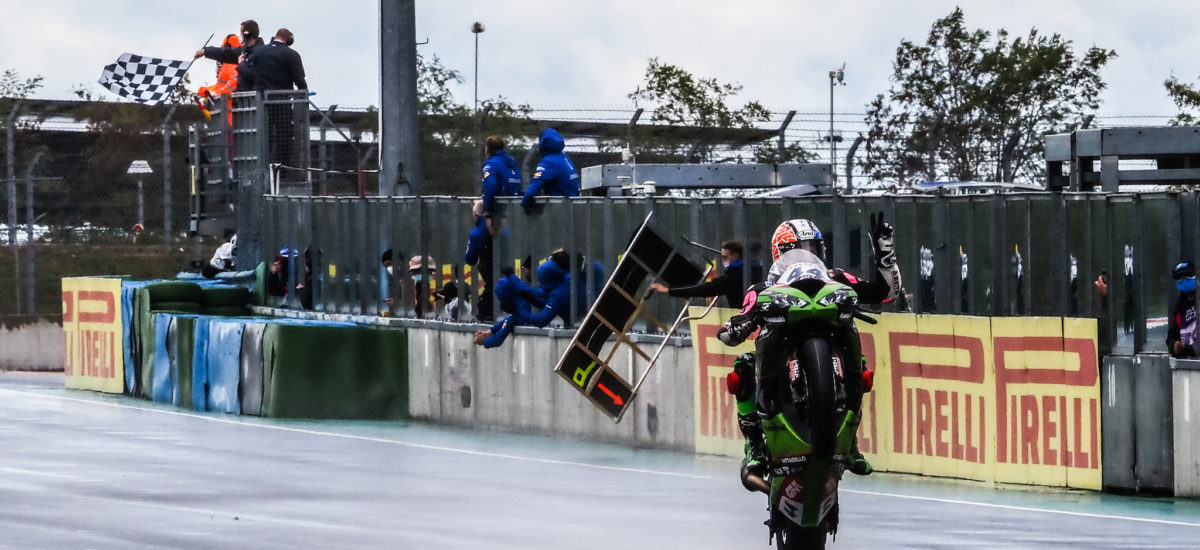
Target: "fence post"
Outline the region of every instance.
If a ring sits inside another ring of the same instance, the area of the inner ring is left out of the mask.
[[[17,219],[16,185],[14,161],[15,152],[14,131],[15,119],[22,101],[18,99],[14,104],[6,120],[6,154],[8,193],[8,243],[11,247],[16,245]]]
[[[25,172],[26,188],[27,193],[26,202],[27,242],[27,270],[26,274],[27,284],[27,304],[26,308],[27,314],[31,315],[35,314],[35,284],[36,278],[34,236],[34,224],[35,220],[34,203],[34,182],[32,174],[43,155],[43,151],[39,151],[35,155]]]
[[[172,134],[170,126],[170,121],[178,106],[172,104],[162,124],[163,154],[163,165],[162,170],[163,174],[164,194],[164,247],[166,252],[170,253],[171,243],[172,222],[171,213],[171,190],[172,186],[171,171],[170,138]]]

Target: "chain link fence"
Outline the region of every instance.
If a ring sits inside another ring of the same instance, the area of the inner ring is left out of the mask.
[[[0,194],[0,315],[24,314],[53,315],[59,314],[58,280],[67,275],[125,274],[138,278],[167,277],[191,267],[193,256],[188,230],[190,188],[194,185],[189,146],[190,127],[205,120],[199,110],[189,105],[152,107],[126,103],[24,100],[5,127]],[[480,193],[480,140],[493,133],[504,137],[527,182],[537,162],[536,140],[541,128],[556,127],[568,139],[567,150],[577,167],[621,163],[621,150],[630,146],[639,163],[715,162],[732,163],[778,159],[781,150],[802,148],[809,162],[829,162],[831,153],[839,157],[839,177],[844,177],[847,141],[866,130],[862,113],[834,113],[835,134],[845,138],[829,149],[829,113],[777,111],[757,128],[739,133],[702,134],[701,129],[651,125],[652,113],[644,113],[638,123],[630,124],[637,112],[633,107],[565,106],[532,107],[518,119],[481,116],[478,133],[470,117],[421,117],[423,196],[475,197]],[[311,193],[320,197],[379,195],[377,113],[375,109],[319,108],[309,104],[308,161],[282,164],[283,179],[311,180]],[[1092,126],[1128,126],[1166,123],[1170,115],[1150,116],[1097,117]],[[209,238],[200,246],[206,255],[216,247],[218,238]],[[144,161],[150,173],[130,173],[135,161]],[[851,171],[855,181],[865,182],[865,175]]]

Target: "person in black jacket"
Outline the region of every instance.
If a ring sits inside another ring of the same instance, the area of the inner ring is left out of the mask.
[[[703,297],[724,296],[727,301],[727,307],[741,308],[745,289],[749,286],[763,281],[763,267],[756,262],[751,263],[749,285],[744,281],[745,263],[743,259],[743,246],[740,241],[730,240],[721,244],[721,259],[725,272],[714,280],[695,285],[673,288],[658,282],[651,283],[650,288],[655,291],[677,297]]]
[[[245,78],[247,82],[252,82],[254,92],[297,89],[302,90],[307,88],[302,60],[299,54],[289,46],[294,42],[294,35],[287,28],[280,28],[270,43],[256,50],[238,65],[239,79]],[[307,113],[307,105],[294,100],[288,101],[270,101],[265,104],[268,135],[268,158],[270,162],[293,167],[294,152],[303,145],[296,139],[293,125],[298,113]],[[251,90],[239,81],[239,91]]]
[[[263,46],[263,42],[259,35],[259,26],[255,20],[247,20],[242,22],[240,26],[241,46],[236,47],[226,46],[219,47],[213,46],[204,47],[195,53],[194,58],[205,57],[222,63],[238,65],[239,73],[237,85],[241,91],[250,91],[254,89],[254,84],[251,77],[241,75],[241,69],[246,65],[242,62]]]
[[[245,62],[239,65],[239,75],[246,74],[253,80],[253,91],[281,90],[307,89],[307,85],[301,55],[290,47],[294,42],[294,34],[286,28],[280,28],[269,44],[257,49],[245,58]],[[239,89],[245,91],[247,87],[239,85]]]
[[[1179,293],[1171,313],[1168,319],[1168,333],[1166,339],[1167,348],[1171,356],[1178,358],[1196,358],[1198,343],[1197,344],[1196,269],[1191,261],[1183,260],[1173,269],[1173,276]]]

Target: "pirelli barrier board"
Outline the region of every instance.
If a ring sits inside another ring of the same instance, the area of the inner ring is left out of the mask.
[[[634,397],[634,387],[611,367],[611,360],[624,345],[649,362],[652,356],[625,336],[637,317],[646,318],[667,332],[670,328],[643,308],[650,294],[647,277],[664,281],[672,287],[695,284],[703,279],[704,273],[650,228],[649,215],[634,235],[628,248],[554,370],[616,422],[620,421]]]
[[[63,278],[62,283],[62,298],[63,326],[65,337],[65,384],[67,388],[92,390],[110,393],[122,393],[124,389],[124,330],[120,310],[122,281],[117,278]]]
[[[1097,324],[1094,319],[1054,318],[994,318],[944,315],[882,314],[877,325],[858,324],[868,368],[875,370],[874,389],[864,397],[863,420],[858,436],[860,448],[880,470],[1009,483],[1101,489],[1100,383],[1098,373]],[[695,392],[695,439],[698,452],[740,456],[743,451],[733,398],[725,390],[724,379],[738,353],[754,349],[750,342],[736,348],[725,347],[716,337],[717,328],[736,310],[723,309],[691,324],[696,361]]]

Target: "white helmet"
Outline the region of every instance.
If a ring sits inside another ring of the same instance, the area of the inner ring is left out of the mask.
[[[787,251],[799,248],[807,250],[815,255],[823,261],[825,260],[825,248],[822,234],[817,226],[808,219],[793,219],[781,223],[776,229],[772,237],[771,248],[773,261],[778,261],[781,255]]]

